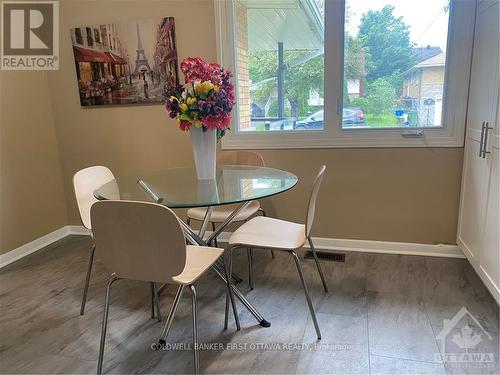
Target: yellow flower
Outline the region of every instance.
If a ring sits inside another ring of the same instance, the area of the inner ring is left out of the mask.
[[[188,107],[185,103],[183,103],[179,105],[180,110],[183,112],[187,111]]]
[[[186,101],[188,106],[193,104],[197,102],[197,99],[193,97],[188,97]]]
[[[195,85],[195,91],[197,95],[203,94],[207,95],[210,90],[214,88],[214,85],[209,81],[204,81]]]
[[[193,120],[190,120],[191,124],[197,128],[201,128],[202,126],[202,121],[197,119]]]
[[[218,85],[214,85],[213,88],[215,92],[218,92],[220,88],[219,87]]]
[[[169,100],[171,101],[169,102],[173,102],[174,100],[178,101],[178,99],[174,96],[170,96]]]

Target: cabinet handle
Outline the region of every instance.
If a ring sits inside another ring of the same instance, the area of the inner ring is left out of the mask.
[[[479,147],[479,156],[480,158],[484,156],[482,155],[483,151],[483,145],[485,130],[485,121],[482,122],[481,135]]]
[[[488,131],[493,129],[494,128],[489,126],[489,122],[486,122],[486,124],[484,128],[485,129],[484,134],[484,139],[482,155],[484,155],[481,157],[485,158],[486,156],[486,154],[490,154],[491,152],[487,150],[488,135]]]

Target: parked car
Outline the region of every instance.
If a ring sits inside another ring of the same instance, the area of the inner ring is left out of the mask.
[[[295,123],[294,130],[322,129],[324,120],[324,114],[323,110],[321,110],[304,119]],[[350,126],[364,126],[364,114],[360,108],[344,108],[342,121],[343,127]]]

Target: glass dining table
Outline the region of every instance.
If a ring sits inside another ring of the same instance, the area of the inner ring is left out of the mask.
[[[295,186],[298,180],[297,176],[289,172],[266,167],[225,165],[217,168],[216,180],[197,180],[195,168],[172,168],[150,173],[134,176],[121,176],[103,185],[94,192],[94,196],[100,200],[125,200],[155,202],[166,206],[172,209],[202,207],[207,207],[206,213],[199,230],[197,232],[185,223],[179,220],[187,240],[193,245],[204,246],[211,246],[216,238],[251,201],[276,195],[287,191]],[[234,211],[206,237],[206,231],[209,220],[214,207],[236,203]],[[271,324],[250,303],[235,285],[231,284],[234,294],[256,319],[261,326],[268,328]],[[227,284],[227,280],[221,260],[212,267],[219,277]]]

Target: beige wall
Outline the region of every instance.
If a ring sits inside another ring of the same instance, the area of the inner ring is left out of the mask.
[[[446,67],[443,66],[439,67],[433,67],[423,68],[422,73],[421,84],[442,84],[444,83],[445,75],[445,68]]]
[[[270,213],[286,219],[303,220],[309,186],[320,164],[327,163],[328,171],[320,197],[316,224],[312,232],[316,236],[430,243],[455,241],[462,157],[462,149],[323,149],[319,150],[286,150],[262,152],[268,165],[292,171],[300,177],[300,184],[290,192],[263,202]],[[178,130],[174,122],[167,118],[163,105],[92,108],[80,108],[69,31],[71,27],[88,24],[110,22],[162,15],[176,17],[178,51],[180,60],[189,55],[198,55],[210,60],[216,60],[213,8],[211,1],[61,1],[60,71],[48,73],[48,79],[58,140],[62,172],[66,196],[68,223],[78,224],[79,220],[71,186],[71,177],[78,169],[94,164],[106,164],[117,174],[138,174],[171,166],[189,165],[193,164],[189,135]],[[45,142],[55,149],[54,141]],[[15,87],[15,82],[10,81],[9,88]],[[18,105],[23,111],[27,107]]]
[[[67,219],[62,179],[53,118],[48,89],[46,72],[11,72],[1,71],[0,76],[0,157],[1,164],[0,181],[0,255],[66,225]]]

